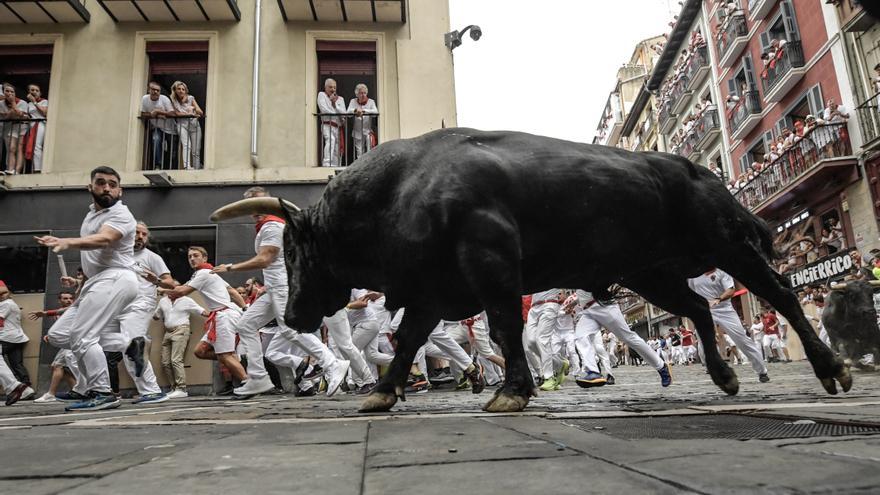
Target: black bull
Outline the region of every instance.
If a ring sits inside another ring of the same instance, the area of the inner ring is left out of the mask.
[[[485,406],[486,411],[522,410],[535,390],[522,347],[521,295],[555,287],[580,288],[600,293],[616,282],[671,312],[692,319],[703,342],[714,342],[714,329],[707,301],[688,289],[687,279],[719,266],[772,305],[791,322],[820,381],[829,393],[837,393],[835,378],[846,392],[852,386],[849,372],[813,332],[787,282],[767,265],[773,247],[767,226],[738,203],[711,172],[677,156],[657,152],[635,153],[605,146],[587,145],[513,132],[487,132],[456,127],[383,144],[353,164],[329,184],[319,202],[305,210],[275,197],[246,199],[220,209],[211,217],[214,221],[253,213],[286,214],[285,252],[290,288],[285,320],[294,330],[315,331],[324,315],[332,314],[348,302],[351,287],[365,287],[386,293],[388,309],[407,307],[398,334],[398,350],[387,374],[361,407],[365,411],[389,410],[401,396],[414,354],[440,319],[459,320],[487,310],[493,339],[501,346],[507,365],[505,383]],[[706,363],[714,383],[730,395],[740,387],[735,374],[721,358],[714,345],[706,345]]]
[[[880,330],[877,323],[877,314],[875,310],[873,299],[874,287],[868,281],[852,281],[836,286],[832,285],[832,289],[829,293],[822,316],[822,321],[829,335],[832,349],[839,350],[842,356],[847,360],[851,360],[856,366],[860,366],[859,360],[864,354],[873,353],[876,360],[880,355]]]

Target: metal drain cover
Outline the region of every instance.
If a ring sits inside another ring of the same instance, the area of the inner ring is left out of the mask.
[[[593,431],[624,439],[666,439],[675,440],[698,439],[734,439],[738,440],[761,439],[769,440],[774,439],[880,434],[880,427],[853,425],[847,425],[745,416],[728,414],[709,414],[703,415],[643,417],[573,420],[564,420],[565,423],[586,431]]]

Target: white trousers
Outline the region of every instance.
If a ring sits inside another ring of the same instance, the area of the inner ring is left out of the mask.
[[[552,352],[552,340],[555,333],[556,319],[559,312],[560,304],[548,302],[530,308],[527,318],[526,328],[523,334],[525,339],[526,349],[537,355],[540,365],[538,371],[543,379],[549,379],[554,375],[554,371],[561,366],[562,362],[561,358]]]
[[[339,141],[340,137],[339,132],[339,128],[328,124],[323,124],[322,127],[323,147],[322,162],[322,166],[329,167],[336,167],[340,166],[340,146]]]
[[[383,353],[379,351],[379,344],[380,324],[376,321],[365,321],[358,324],[353,328],[351,340],[353,345],[358,349],[361,350],[366,361],[378,366],[388,366],[393,360],[393,355]],[[374,382],[378,378],[378,374],[374,366],[369,366]]]
[[[447,359],[450,361],[451,369],[464,371],[470,366],[472,362],[471,358],[457,342],[445,331],[443,322],[441,320],[428,336],[428,341],[424,347],[427,355],[431,357],[442,359]]]
[[[135,273],[128,269],[106,269],[85,282],[81,290],[80,295],[74,303],[48,331],[49,342],[54,346],[63,349],[70,349],[76,357],[79,368],[85,379],[84,390],[111,393],[107,362],[99,341],[102,335],[109,332],[120,332],[118,316],[137,296],[138,282]]]
[[[11,393],[14,389],[20,385],[20,382],[16,379],[14,375],[3,358],[0,358],[0,385],[6,394]]]
[[[189,121],[181,119],[178,126],[178,133],[182,148],[184,169],[201,169],[201,151],[202,129],[196,118]]]
[[[149,341],[151,340],[148,331],[149,325],[156,308],[156,304],[149,301],[144,301],[137,298],[134,303],[128,306],[118,317],[123,344],[122,349],[111,349],[104,345],[104,351],[115,351],[120,352],[124,351],[132,340],[137,337],[142,337]],[[141,377],[136,377],[136,368],[134,362],[126,356],[122,360],[128,372],[140,395],[155,394],[162,393],[148,355],[144,356],[145,366]]]
[[[632,350],[638,353],[646,363],[658,370],[662,368],[665,364],[662,358],[635,332],[631,330],[617,304],[604,305],[597,303],[588,308],[580,315],[579,322],[585,318],[592,319],[596,324],[607,329]],[[576,338],[579,331],[576,326]]]
[[[372,372],[364,357],[354,345],[352,341],[352,333],[346,309],[342,308],[333,315],[329,317],[324,317],[323,321],[328,330],[330,344],[340,357],[350,361],[350,370],[352,378],[356,385],[360,386],[373,382]]]
[[[747,334],[737,313],[731,305],[723,305],[710,308],[710,312],[715,323],[721,327],[724,331],[733,341],[738,349],[747,357],[756,373],[763,374],[768,371],[763,361],[761,351],[755,343]]]
[[[45,123],[39,122],[36,126],[36,132],[37,132],[34,145],[33,156],[33,171],[41,171],[42,169],[43,148],[45,136]]]

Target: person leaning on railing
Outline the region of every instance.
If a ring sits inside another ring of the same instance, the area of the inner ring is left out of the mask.
[[[32,169],[34,173],[39,173],[42,169],[43,147],[45,135],[46,121],[48,114],[48,100],[42,97],[41,88],[35,84],[29,84],[27,97],[28,103],[28,115],[32,121],[28,130],[27,137],[24,143],[24,150],[25,158],[32,160]]]
[[[337,85],[335,79],[329,78],[325,81],[324,91],[319,92],[317,98],[318,109],[321,116],[321,128],[323,140],[322,166],[340,166],[340,156],[345,154],[344,133],[339,131],[344,125],[344,117],[332,117],[333,114],[345,114],[346,110],[344,101],[337,93]]]
[[[355,153],[355,160],[373,148],[377,145],[377,139],[375,131],[373,128],[373,118],[368,114],[378,114],[378,109],[374,100],[368,97],[368,88],[365,84],[361,83],[355,87],[355,92],[356,98],[350,100],[347,110],[347,113],[356,115],[352,127],[353,146]]]
[[[28,107],[27,102],[17,97],[15,86],[9,83],[2,83],[3,97],[0,101],[0,120],[6,121],[3,127],[3,136],[6,149],[6,167],[4,173],[10,175],[23,172],[24,156],[23,138],[27,131],[27,124],[14,121],[28,118]]]
[[[174,110],[170,100],[167,96],[161,94],[161,84],[151,80],[148,84],[148,94],[143,96],[141,103],[141,117],[145,119],[150,138],[150,149],[146,165],[153,169],[168,169],[177,167],[177,143],[174,137],[178,132],[174,121],[165,117],[174,116]]]
[[[171,87],[171,103],[176,117],[193,117],[172,119],[177,127],[178,133],[182,147],[183,157],[183,167],[187,170],[202,168],[200,152],[201,153],[202,130],[198,119],[203,116],[203,112],[193,96],[189,94],[187,85],[181,81],[175,81]]]

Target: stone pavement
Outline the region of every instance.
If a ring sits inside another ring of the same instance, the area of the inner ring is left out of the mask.
[[[613,493],[877,493],[880,485],[880,373],[856,373],[853,391],[836,396],[825,395],[806,363],[771,364],[771,383],[761,385],[748,367],[736,367],[742,385],[738,397],[723,396],[700,367],[674,367],[675,385],[661,390],[656,372],[645,368],[621,367],[616,370],[617,385],[585,390],[567,382],[562,390],[535,398],[523,414],[489,415],[479,409],[490,396],[441,390],[411,396],[390,414],[360,415],[356,411],[361,398],[344,395],[332,398],[259,397],[245,402],[204,396],[141,407],[125,402],[119,410],[64,414],[60,406],[38,406],[26,401],[0,410],[0,493],[132,493],[168,494],[209,493],[431,494],[532,493],[555,494]]]

